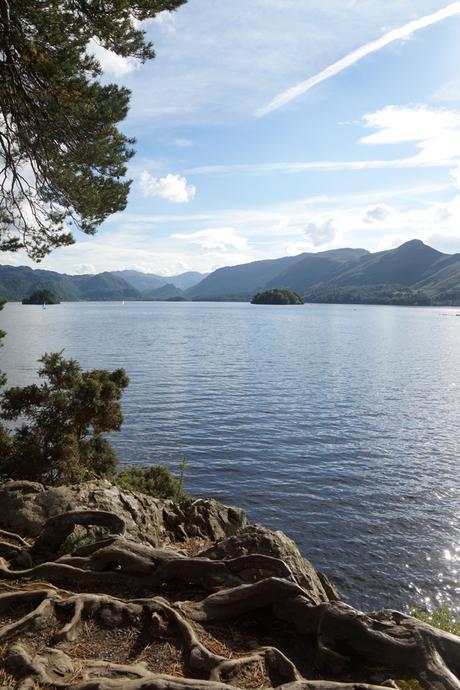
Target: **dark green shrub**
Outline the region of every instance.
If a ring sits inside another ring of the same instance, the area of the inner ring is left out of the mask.
[[[128,384],[128,378],[123,368],[115,371],[100,370],[82,371],[77,361],[64,359],[61,352],[42,356],[39,374],[44,383],[21,387],[13,387],[3,393],[0,406],[0,418],[21,424],[11,432],[0,426],[0,476],[16,479],[26,479],[40,481],[46,484],[73,483],[94,476],[111,476],[115,473],[116,457],[109,443],[101,434],[120,430],[123,418],[119,401],[123,390]]]
[[[169,469],[169,468],[163,465],[153,465],[148,467],[130,466],[122,469],[115,478],[115,482],[120,488],[146,494],[158,498],[164,498],[179,501],[190,498],[183,490],[183,483],[185,467],[185,462],[181,461],[180,478],[176,478]]]

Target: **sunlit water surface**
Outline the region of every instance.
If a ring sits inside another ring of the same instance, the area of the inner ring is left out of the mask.
[[[8,304],[0,317],[0,327],[9,332],[0,359],[12,385],[32,382],[41,353],[65,349],[65,356],[77,358],[84,367],[127,368],[131,382],[123,398],[125,421],[122,432],[111,437],[122,462],[146,465],[160,461],[176,469],[182,454],[189,458],[187,487],[195,496],[214,496],[223,502],[244,506],[250,519],[287,532],[319,569],[328,572],[350,603],[365,608],[444,602],[460,608],[460,500],[459,480],[460,420],[460,319],[456,309],[315,305],[280,307],[217,303],[71,303],[46,308]]]

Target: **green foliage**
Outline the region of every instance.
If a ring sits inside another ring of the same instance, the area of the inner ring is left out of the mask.
[[[256,293],[252,299],[250,304],[260,304],[283,305],[291,304],[292,305],[299,305],[303,304],[302,298],[295,292],[288,290],[275,288],[265,291]]]
[[[41,305],[45,304],[50,305],[59,304],[60,302],[58,298],[54,294],[48,290],[44,289],[38,289],[32,293],[29,297],[22,300],[22,305]]]
[[[100,370],[83,371],[75,360],[65,360],[60,353],[45,354],[40,361],[42,366],[38,373],[43,383],[23,387],[14,387],[3,392],[0,418],[21,424],[11,433],[0,427],[0,474],[11,478],[36,480],[48,484],[76,482],[91,476],[112,476],[115,470],[116,457],[109,443],[101,434],[120,430],[123,418],[119,402],[123,390],[128,384],[128,378],[123,368],[114,371]]]
[[[187,460],[182,457],[179,468],[179,477],[177,478],[173,475],[169,468],[163,465],[153,465],[148,467],[130,466],[122,469],[115,478],[115,482],[120,488],[141,493],[147,494],[153,497],[171,499],[179,502],[190,498],[184,490],[184,478]]]
[[[4,373],[0,371],[0,386],[3,386],[6,382],[6,377]],[[4,331],[0,330],[0,347],[4,346],[3,345],[2,341],[5,336],[6,335]],[[1,312],[3,308],[5,303],[2,301],[0,301],[0,310]],[[0,451],[1,449],[1,432],[0,434]]]
[[[74,242],[70,230],[74,227],[92,235],[108,215],[125,208],[130,182],[123,180],[134,141],[117,130],[117,124],[127,116],[130,93],[126,88],[98,82],[102,70],[96,59],[87,53],[88,42],[92,40],[123,57],[134,57],[142,61],[155,57],[152,45],[146,42],[139,21],[151,18],[163,10],[174,10],[186,0],[111,0],[101,3],[78,0],[0,0],[0,190],[0,250],[25,249],[31,257],[40,260],[53,248]]]
[[[432,299],[426,291],[409,287],[394,285],[378,285],[346,286],[344,287],[332,285],[329,286],[325,285],[310,289],[305,293],[304,298],[305,302],[320,303],[351,304],[382,304],[407,306],[411,305],[420,306],[426,306],[432,304]]]
[[[431,612],[418,608],[411,609],[411,615],[428,624],[455,635],[460,636],[460,616],[454,613],[447,607],[440,607]],[[397,683],[401,690],[425,690],[417,679],[409,679],[407,680],[398,680]]]
[[[448,607],[440,607],[430,612],[416,608],[411,611],[411,615],[428,624],[440,629],[458,636],[460,636],[460,615],[452,612]]]
[[[418,680],[414,679],[406,680],[399,680],[398,678],[397,683],[398,687],[402,690],[424,690],[424,689]]]

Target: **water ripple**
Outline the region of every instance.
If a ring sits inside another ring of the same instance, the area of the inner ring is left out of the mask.
[[[182,454],[189,458],[188,487],[196,495],[209,495],[245,507],[251,519],[288,532],[317,567],[331,575],[351,603],[367,608],[446,602],[460,608],[460,494],[458,480],[460,435],[460,319],[449,318],[456,310],[318,305],[304,307],[252,307],[246,304],[74,303],[44,310],[9,304],[0,316],[1,325],[8,333],[0,368],[7,370],[11,385],[29,383],[43,351],[63,350],[87,367],[125,367],[132,381],[123,401],[125,422],[122,433],[111,437],[122,462],[164,462],[175,469]]]

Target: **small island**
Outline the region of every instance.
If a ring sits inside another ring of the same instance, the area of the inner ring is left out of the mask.
[[[45,289],[37,289],[29,297],[22,300],[22,305],[49,305],[60,304],[60,300],[51,292]]]
[[[296,293],[290,290],[276,288],[256,293],[251,300],[251,304],[285,305],[299,305],[304,304],[303,299]]]

